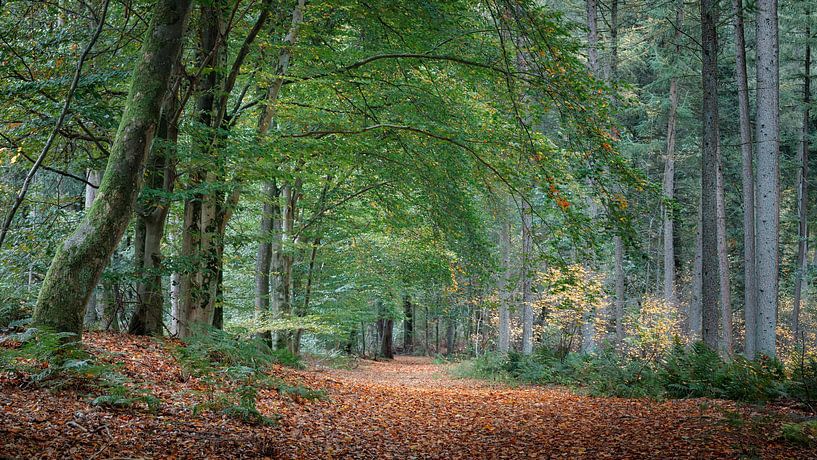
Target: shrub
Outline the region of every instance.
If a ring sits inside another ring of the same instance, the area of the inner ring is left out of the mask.
[[[326,395],[322,392],[288,384],[268,373],[270,366],[277,363],[294,367],[301,367],[299,358],[287,350],[271,350],[265,341],[254,337],[245,340],[218,329],[208,329],[185,339],[185,346],[178,348],[177,355],[182,366],[189,372],[199,377],[209,387],[203,394],[208,400],[193,407],[194,414],[204,410],[221,412],[231,417],[253,424],[273,424],[277,416],[269,417],[260,413],[257,408],[258,388],[271,388],[286,396],[305,399],[321,399]],[[235,389],[228,392],[223,391],[223,381],[235,384]]]
[[[791,423],[783,424],[782,429],[782,435],[785,440],[797,444],[807,447],[813,447],[817,446],[817,421],[805,421],[807,422],[795,423]]]
[[[712,397],[754,402],[772,400],[784,394],[785,374],[781,362],[765,357],[752,361],[739,356],[734,357],[732,361],[726,362],[713,350],[700,342],[687,349],[681,346],[676,346],[663,365],[660,374],[664,385],[671,396],[680,398],[689,397]]]

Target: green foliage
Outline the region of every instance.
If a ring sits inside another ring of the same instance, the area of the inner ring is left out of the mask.
[[[787,423],[782,425],[782,437],[787,441],[807,447],[813,447],[817,446],[817,421],[812,420],[799,423]]]
[[[718,354],[701,343],[696,343],[688,348],[676,346],[666,360],[661,369],[660,376],[668,394],[673,397],[709,397],[748,401],[766,401],[775,399],[783,395],[786,377],[782,365],[779,361],[763,357],[753,362],[737,355],[730,361],[724,361]]]
[[[123,385],[120,384],[107,387],[105,393],[92,400],[91,405],[115,408],[129,408],[142,403],[150,413],[157,413],[161,405],[161,400],[153,395],[148,391],[143,389],[133,389]]]
[[[672,398],[704,397],[729,399],[750,402],[767,401],[787,396],[791,388],[805,388],[816,383],[809,379],[787,380],[781,362],[766,358],[750,361],[738,356],[728,362],[700,342],[688,348],[678,345],[662,360],[654,362],[621,355],[609,349],[593,355],[572,353],[559,360],[557,353],[543,346],[528,356],[513,351],[506,356],[489,353],[462,364],[454,371],[458,376],[508,382],[568,385],[597,396]]]
[[[242,367],[254,372],[264,370],[274,363],[278,363],[294,367],[300,367],[300,362],[297,357],[285,350],[272,351],[268,344],[258,338],[241,339],[225,331],[213,328],[209,328],[184,339],[185,346],[177,348],[179,360],[183,367],[189,372],[196,375],[203,375],[212,373],[218,370],[230,369]]]
[[[290,385],[268,373],[270,366],[277,363],[294,367],[301,367],[299,358],[287,350],[271,350],[267,343],[256,337],[244,339],[220,330],[209,329],[204,333],[199,333],[185,339],[185,345],[177,349],[177,355],[180,363],[186,371],[199,377],[209,388],[202,393],[207,400],[192,407],[194,414],[204,411],[217,411],[244,422],[252,424],[275,424],[277,416],[270,417],[263,414],[257,408],[258,389],[274,389],[283,396],[305,399],[322,399],[326,396],[324,392],[303,387]]]
[[[114,366],[100,362],[92,355],[83,349],[79,343],[74,340],[77,335],[70,333],[54,333],[30,328],[23,332],[6,336],[4,342],[20,344],[18,347],[0,347],[0,370],[15,373],[34,385],[56,391],[63,390],[85,391],[94,399],[90,402],[94,405],[118,408],[142,405],[152,414],[158,411],[161,401],[147,390],[130,386],[128,379],[117,371]]]

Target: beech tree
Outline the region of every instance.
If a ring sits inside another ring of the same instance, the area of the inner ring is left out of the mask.
[[[41,287],[34,315],[34,323],[44,328],[81,334],[83,313],[92,291],[96,285],[105,266],[128,225],[137,195],[141,187],[144,164],[158,124],[161,110],[175,62],[180,51],[191,4],[185,0],[171,1],[156,2],[140,56],[132,75],[132,83],[116,136],[111,147],[111,154],[94,203],[75,231],[62,245],[55,256]]]

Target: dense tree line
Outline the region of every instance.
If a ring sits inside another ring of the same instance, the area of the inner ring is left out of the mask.
[[[811,53],[813,15],[806,0],[779,7],[774,0],[759,0],[750,10],[739,1],[663,2],[489,0],[336,2],[244,0],[130,2],[62,0],[58,2],[7,1],[1,5],[0,196],[4,221],[0,236],[0,323],[32,316],[34,326],[79,334],[89,328],[125,330],[132,334],[189,336],[217,328],[259,337],[278,349],[342,352],[391,357],[396,350],[408,353],[531,353],[537,348],[584,352],[645,350],[647,341],[701,341],[725,355],[783,355],[815,343],[810,237]]]

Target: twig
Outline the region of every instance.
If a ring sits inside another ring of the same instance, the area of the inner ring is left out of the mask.
[[[104,26],[108,8],[109,0],[106,0],[103,4],[103,9],[98,26],[95,31],[90,41],[79,58],[71,85],[61,112],[56,124],[54,127],[37,159],[27,175],[11,209],[7,215],[0,232],[0,249],[5,239],[8,231],[15,215],[26,195],[34,176],[44,160],[63,124],[70,107],[71,101],[78,86],[82,70],[84,63],[97,40]]]

